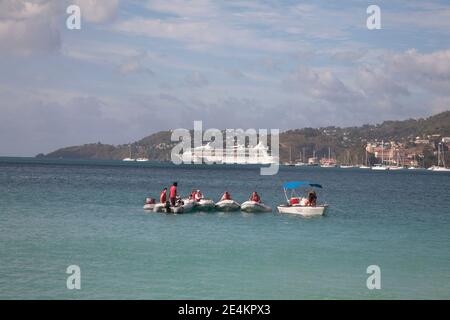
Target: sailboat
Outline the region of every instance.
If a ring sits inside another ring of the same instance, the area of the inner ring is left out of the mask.
[[[131,162],[129,161],[134,161],[136,160],[132,158],[131,151],[131,144],[129,144],[129,157],[123,159],[122,161],[126,161]]]
[[[346,169],[350,168],[354,168],[355,166],[351,164],[351,161],[350,152],[348,149],[347,152],[346,163],[341,165],[340,164],[340,168]]]
[[[400,165],[400,159],[399,152],[400,151],[396,150],[397,151],[397,155],[396,164],[395,166],[389,166],[389,170],[403,170],[404,168],[404,167]]]
[[[369,169],[371,168],[368,163],[368,153],[366,148],[365,151],[365,164],[359,166],[360,169]]]
[[[304,159],[305,152],[305,148],[303,148],[301,153],[300,154],[300,161],[295,163],[295,166],[303,166],[307,165],[307,164]]]
[[[292,161],[292,147],[290,147],[289,152],[289,162],[285,164],[288,166],[294,166],[294,163]]]
[[[438,153],[437,166],[433,166],[427,169],[429,170],[439,172],[450,172],[450,168],[447,168],[445,164],[445,156],[444,149],[442,143],[439,143],[438,146]],[[442,155],[441,152],[441,146],[442,148]],[[442,167],[441,165],[442,163]]]
[[[389,170],[389,167],[384,164],[384,141],[382,141],[382,160],[381,164],[377,164],[371,168],[373,169],[371,170],[378,170],[382,171]]]
[[[409,166],[408,169],[411,170],[419,170],[424,168],[421,168],[417,166],[416,167],[417,162],[416,158],[416,154],[414,154],[413,157],[414,164]]]
[[[329,146],[328,154],[328,158],[326,162],[321,165],[322,168],[331,168],[336,167],[336,164],[332,163],[331,162],[331,149]]]

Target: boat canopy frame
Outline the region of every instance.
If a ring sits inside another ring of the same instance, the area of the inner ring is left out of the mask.
[[[294,181],[290,182],[287,182],[283,184],[283,188],[287,203],[291,202],[289,200],[288,193],[287,195],[288,190],[291,190],[291,193],[290,198],[292,198],[295,194],[296,196],[295,189],[302,187],[322,188],[322,185],[313,182],[307,181]]]

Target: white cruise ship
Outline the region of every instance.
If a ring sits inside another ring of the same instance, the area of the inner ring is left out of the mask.
[[[231,148],[221,149],[214,149],[209,143],[205,145],[185,151],[181,156],[182,161],[185,163],[205,163],[228,164],[270,164],[278,162],[278,158],[271,155],[269,153],[268,147],[260,142],[255,147],[246,147],[240,144],[236,145]]]

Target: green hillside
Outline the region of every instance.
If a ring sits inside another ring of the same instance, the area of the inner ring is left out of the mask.
[[[367,142],[376,140],[393,141],[401,142],[413,146],[416,137],[424,138],[434,135],[446,136],[450,137],[450,110],[424,119],[410,119],[402,121],[386,121],[380,124],[341,128],[337,127],[309,128],[298,129],[285,131],[280,134],[280,157],[282,162],[288,161],[290,154],[293,161],[300,159],[301,154],[304,158],[312,156],[314,150],[319,157],[328,156],[328,149],[331,148],[333,155],[341,162],[348,158],[349,151],[353,162],[358,162],[364,155],[364,147]],[[134,157],[147,157],[152,160],[166,161],[170,160],[170,152],[175,143],[170,141],[171,131],[162,131],[150,135],[129,145],[111,145],[98,143],[62,148],[48,154],[44,157],[53,158],[76,159],[103,159],[120,160],[129,156],[129,147]],[[433,161],[432,150],[424,150],[428,152],[429,161]]]

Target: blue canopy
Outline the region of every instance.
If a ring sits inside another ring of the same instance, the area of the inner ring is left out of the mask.
[[[308,186],[313,187],[322,188],[322,186],[320,184],[314,183],[307,181],[297,181],[293,182],[288,182],[284,183],[283,187],[286,189],[293,189],[304,186]]]

